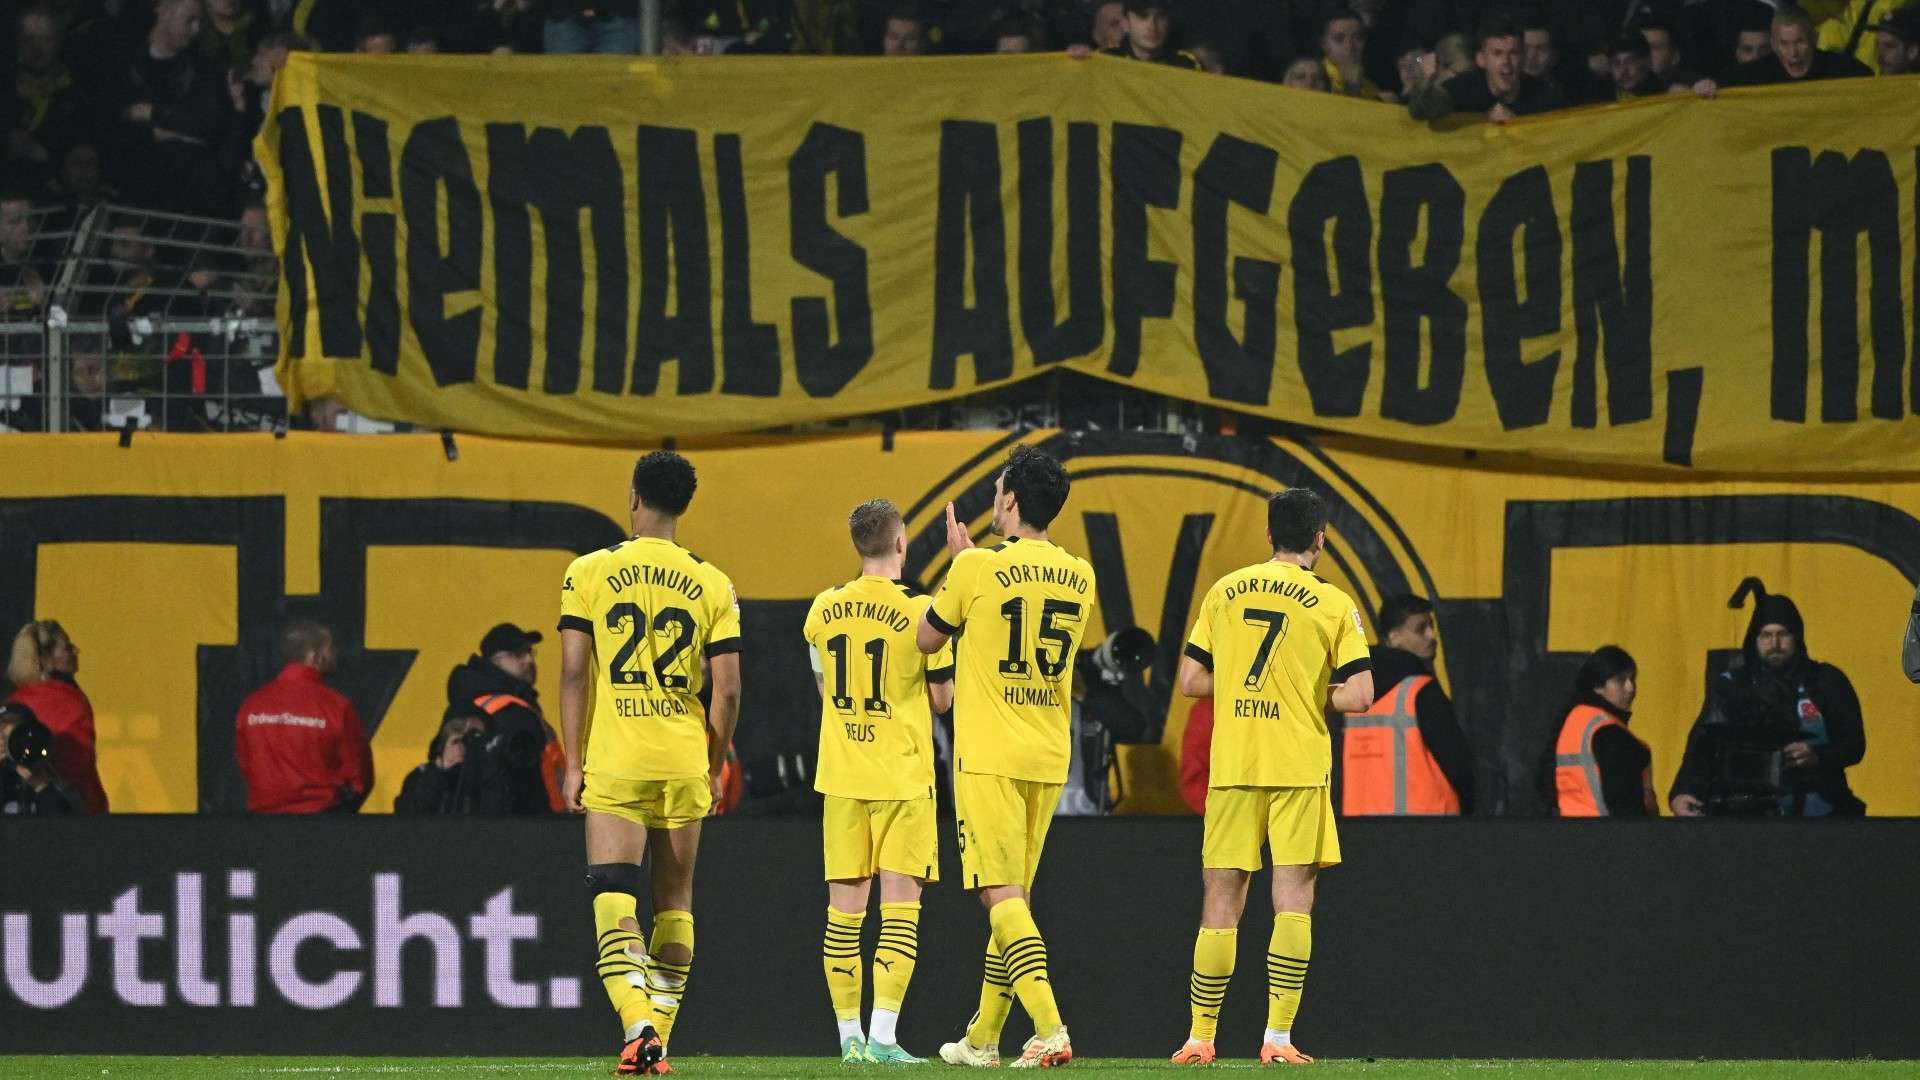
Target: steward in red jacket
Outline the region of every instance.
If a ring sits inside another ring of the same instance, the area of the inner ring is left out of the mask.
[[[336,667],[336,652],[328,629],[305,621],[292,623],[281,634],[282,652],[288,663],[273,680],[252,693],[241,705],[236,718],[236,757],[247,786],[249,813],[289,813],[355,812],[370,789],[374,777],[370,750],[352,701],[324,684],[324,676]]]

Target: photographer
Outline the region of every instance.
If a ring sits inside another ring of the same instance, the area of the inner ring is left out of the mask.
[[[1139,627],[1127,627],[1110,634],[1098,647],[1077,654],[1071,701],[1071,756],[1069,772],[1055,815],[1088,816],[1110,814],[1122,795],[1110,789],[1116,742],[1135,743],[1145,741],[1150,722],[1151,707],[1141,675],[1150,664],[1154,645],[1151,635]]]
[[[60,780],[52,765],[53,734],[28,708],[16,702],[0,706],[0,815],[50,816],[74,813],[83,807],[81,797]]]
[[[1711,684],[1668,801],[1676,816],[1755,814],[1805,817],[1862,816],[1866,806],[1849,789],[1844,770],[1864,758],[1865,739],[1859,701],[1849,679],[1835,666],[1814,661],[1806,654],[1803,619],[1789,597],[1766,594],[1756,578],[1744,581],[1730,604],[1737,608],[1750,593],[1758,596],[1739,660]]]
[[[486,813],[538,814],[559,810],[558,780],[565,763],[559,745],[542,713],[535,684],[538,672],[534,652],[543,635],[503,622],[488,630],[474,655],[448,673],[447,696],[451,708],[474,707],[487,719],[490,755]]]
[[[456,704],[449,706],[429,747],[427,760],[408,774],[394,803],[394,813],[403,815],[468,814],[479,813],[478,803],[483,787],[481,774],[488,728],[485,716],[474,706]]]

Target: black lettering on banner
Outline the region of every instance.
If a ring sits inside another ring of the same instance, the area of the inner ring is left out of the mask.
[[[797,379],[811,397],[830,397],[840,392],[865,366],[873,354],[873,333],[866,250],[830,225],[826,206],[826,177],[836,177],[835,216],[844,218],[869,212],[864,136],[855,131],[816,121],[789,162],[790,239],[794,261],[833,282],[832,307],[821,297],[797,297],[791,301],[791,326]]]
[[[1863,149],[1850,158],[1834,150],[1812,155],[1807,147],[1785,147],[1773,151],[1773,303],[1774,351],[1771,388],[1771,415],[1776,419],[1805,422],[1809,372],[1810,252],[1812,233],[1820,233],[1820,314],[1821,420],[1828,422],[1857,421],[1860,370],[1858,250],[1861,233],[1866,234],[1869,260],[1869,324],[1874,357],[1870,399],[1871,415],[1887,420],[1904,416],[1903,377],[1907,363],[1901,278],[1898,190],[1885,152]]]
[[[1468,305],[1448,284],[1460,263],[1464,234],[1465,190],[1445,167],[1436,163],[1391,170],[1383,175],[1378,252],[1381,298],[1384,311],[1383,377],[1380,411],[1383,417],[1412,424],[1431,425],[1449,422],[1457,414],[1464,380]],[[1424,215],[1427,240],[1420,261],[1415,264],[1412,250]],[[1423,385],[1421,368],[1423,321],[1427,326],[1426,348],[1429,369]]]
[[[397,272],[397,217],[391,212],[363,212],[360,225],[369,272],[369,288],[363,317],[367,352],[372,369],[391,376],[397,373],[401,337]],[[361,164],[362,194],[367,200],[392,200],[394,191],[387,121],[357,111],[353,115],[355,153]]]
[[[534,283],[530,208],[539,210],[545,242],[545,373],[542,387],[547,393],[568,394],[578,390],[586,313],[584,302],[586,271],[579,221],[582,209],[588,211],[595,258],[595,389],[616,393],[623,389],[628,291],[623,173],[610,134],[604,127],[583,126],[570,135],[558,129],[501,123],[487,125],[489,193],[495,223],[494,248],[496,320],[494,378],[499,385],[527,389],[532,355],[531,297]]]
[[[714,156],[721,230],[723,393],[765,397],[778,396],[781,381],[780,350],[776,326],[752,321],[751,265],[752,259],[740,135],[728,133],[714,136]]]
[[[974,358],[975,386],[1003,380],[1012,375],[1012,348],[1006,264],[1006,223],[1001,197],[1001,170],[996,127],[992,123],[950,120],[941,122],[936,219],[934,233],[934,287],[929,389],[951,389],[955,384],[958,357],[971,354]],[[973,307],[966,306],[969,247],[971,251]]]
[[[714,367],[711,302],[711,272],[706,203],[700,168],[697,137],[693,130],[642,125],[637,136],[640,268],[638,324],[629,392],[649,396],[657,391],[661,365],[672,360],[678,362],[677,395],[703,394],[713,389]],[[669,278],[673,288],[674,314],[667,314]]]
[[[406,223],[410,321],[438,387],[474,381],[483,307],[477,301],[456,316],[446,313],[448,294],[479,291],[483,241],[483,219],[480,197],[456,118],[449,116],[421,122],[411,132],[402,153],[401,188],[403,215]],[[443,188],[447,225],[446,250],[441,249],[439,221]]]
[[[1288,219],[1294,263],[1294,315],[1298,344],[1298,360],[1315,414],[1330,417],[1358,417],[1369,375],[1373,344],[1364,341],[1335,354],[1334,331],[1369,326],[1374,320],[1371,260],[1372,220],[1359,161],[1351,155],[1315,164],[1304,178],[1290,206]],[[1332,250],[1339,288],[1330,274],[1326,235],[1329,221],[1332,225]]]
[[[1102,341],[1105,329],[1105,301],[1101,268],[1101,186],[1098,126],[1090,122],[1067,123],[1066,226],[1068,315],[1056,323],[1053,262],[1055,235],[1053,211],[1053,127],[1050,118],[1038,117],[1018,123],[1020,228],[1017,258],[1022,331],[1037,366],[1091,353]]]
[[[354,231],[351,161],[345,139],[343,117],[338,106],[316,105],[326,174],[326,200],[309,144],[305,117],[301,109],[290,106],[279,113],[281,166],[288,217],[282,268],[289,289],[287,354],[297,360],[305,357],[309,300],[308,267],[312,268],[312,294],[318,309],[321,356],[357,358],[363,350],[359,317],[359,241]]]
[[[1525,340],[1555,334],[1560,330],[1562,237],[1556,216],[1547,172],[1542,165],[1509,176],[1489,202],[1479,224],[1476,256],[1486,374],[1502,426],[1509,430],[1543,424],[1550,417],[1556,375],[1562,354],[1556,349],[1534,362],[1523,359]],[[1514,265],[1513,243],[1516,235],[1523,235],[1519,275]]]
[[[1261,405],[1268,401],[1274,366],[1279,265],[1273,261],[1236,255],[1232,262],[1233,296],[1244,304],[1243,336],[1236,340],[1228,323],[1228,204],[1233,203],[1262,216],[1269,212],[1278,156],[1274,149],[1223,134],[1216,138],[1194,175],[1192,203],[1194,248],[1194,334],[1198,353],[1207,375],[1209,395],[1216,399]]]
[[[1114,339],[1107,369],[1114,374],[1130,376],[1136,372],[1140,357],[1143,319],[1170,317],[1174,308],[1175,262],[1148,258],[1148,207],[1178,208],[1181,177],[1179,158],[1182,135],[1178,130],[1117,122],[1112,129],[1111,171],[1113,248],[1112,273]]]
[[[1613,426],[1647,420],[1653,415],[1651,323],[1653,300],[1650,266],[1650,157],[1640,154],[1627,158],[1625,204],[1625,263],[1616,242],[1613,190],[1614,162],[1606,161],[1580,162],[1575,166],[1571,212],[1573,293],[1576,343],[1571,403],[1572,425],[1577,428],[1597,427],[1596,353],[1604,336],[1608,421]]]

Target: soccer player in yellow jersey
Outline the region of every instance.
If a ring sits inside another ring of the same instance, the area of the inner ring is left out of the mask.
[[[696,491],[693,465],[675,453],[658,451],[639,458],[628,499],[633,538],[573,560],[563,586],[559,626],[563,660],[560,706],[567,769],[563,792],[569,808],[584,812],[588,879],[598,940],[598,972],[624,1028],[624,1045],[616,1075],[668,1074],[665,1052],[690,971],[694,942],[691,888],[701,823],[716,798],[724,758],[739,714],[741,628],[737,599],[727,576],[675,543],[677,523]],[[654,917],[650,942],[642,946],[636,915],[642,859],[652,845],[650,884]],[[704,711],[697,697],[703,684],[703,658],[710,669],[711,707]]]
[[[1095,601],[1095,577],[1088,563],[1051,544],[1045,531],[1066,501],[1071,482],[1059,461],[1030,447],[1019,447],[996,478],[991,530],[1006,539],[990,548],[978,548],[947,506],[948,540],[954,555],[943,586],[921,620],[917,638],[921,651],[935,653],[964,628],[967,635],[956,654],[954,792],[964,887],[978,890],[991,923],[980,1008],[962,1040],[941,1047],[941,1060],[958,1065],[997,1066],[999,1036],[1011,1006],[1009,994],[1017,995],[1036,1027],[1014,1067],[1052,1067],[1070,1062],[1073,1051],[1049,979],[1046,948],[1029,909],[1030,892],[1051,819],[1068,773],[1070,756],[1070,702],[1075,658]]]
[[[1171,1060],[1182,1065],[1213,1062],[1216,1023],[1234,967],[1238,925],[1244,909],[1251,872],[1260,869],[1262,844],[1271,849],[1274,920],[1267,952],[1268,1016],[1261,1063],[1310,1064],[1314,1060],[1292,1044],[1291,1029],[1299,1006],[1311,949],[1311,910],[1317,871],[1341,861],[1330,792],[1331,746],[1324,711],[1361,712],[1371,705],[1374,693],[1369,652],[1360,616],[1351,598],[1311,572],[1325,545],[1326,506],[1319,494],[1295,487],[1272,496],[1268,508],[1268,540],[1274,552],[1272,560],[1227,574],[1208,589],[1178,672],[1179,687],[1187,696],[1215,698],[1203,845],[1204,904],[1190,979],[1190,1038]]]
[[[930,598],[900,581],[906,554],[906,530],[898,509],[885,499],[861,503],[848,518],[852,542],[861,559],[861,577],[817,595],[803,626],[823,706],[815,788],[824,795],[823,832],[829,899],[822,961],[839,1029],[842,1061],[853,1064],[925,1064],[899,1047],[895,1026],[917,958],[921,890],[938,876],[931,714],[952,706],[953,659],[950,647],[928,657],[916,647],[916,631]],[[879,878],[881,922],[872,967],[874,1006],[870,1033],[861,1027],[862,981],[861,936],[873,878]]]

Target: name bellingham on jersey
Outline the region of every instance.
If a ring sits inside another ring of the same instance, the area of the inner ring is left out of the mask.
[[[591,634],[594,642],[592,702],[584,764],[587,773],[632,780],[660,780],[703,775],[708,771],[707,719],[697,697],[704,683],[701,659],[741,649],[738,602],[727,575],[670,541],[645,536],[580,556],[567,568],[559,627]]]
[[[803,634],[816,657],[816,671],[822,683],[822,716],[815,790],[839,798],[881,801],[932,798],[934,785],[931,711],[926,684],[953,678],[953,654],[950,645],[930,656],[920,653],[915,641],[919,619],[932,599],[900,582],[870,574],[818,594],[803,623]]]
[[[1209,787],[1316,787],[1327,785],[1331,766],[1330,739],[1324,713],[1329,687],[1371,667],[1362,619],[1352,600],[1341,590],[1298,565],[1274,561],[1243,568],[1220,579],[1208,591],[1186,647],[1186,654],[1214,673],[1214,725]]]
[[[928,615],[933,628],[950,635],[964,624],[968,631],[956,650],[956,769],[1054,784],[1065,782],[1070,760],[1070,700],[1075,657],[1094,608],[1095,578],[1089,563],[1045,541],[1011,538],[997,545],[963,551],[956,556]]]

